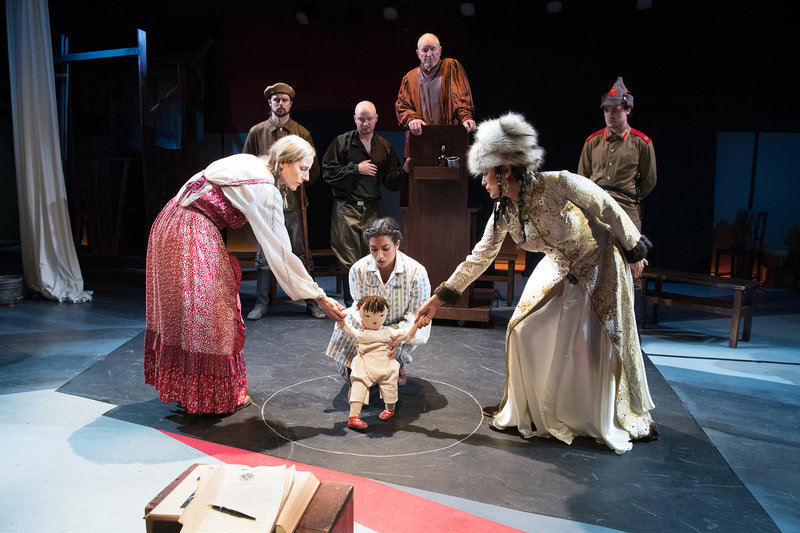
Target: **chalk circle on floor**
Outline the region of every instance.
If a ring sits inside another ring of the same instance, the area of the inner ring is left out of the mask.
[[[467,391],[453,384],[417,376],[410,376],[407,384],[399,388],[399,399],[396,415],[386,422],[377,417],[384,407],[376,386],[371,390],[370,403],[363,408],[361,418],[370,425],[366,430],[357,431],[347,428],[348,403],[346,387],[338,374],[312,378],[289,385],[271,394],[261,405],[261,417],[267,428],[286,441],[315,451],[354,456],[390,458],[435,453],[456,447],[477,432],[484,420],[478,400]]]

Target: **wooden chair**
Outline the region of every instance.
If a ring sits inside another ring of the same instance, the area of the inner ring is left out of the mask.
[[[760,278],[761,254],[764,240],[767,217],[767,211],[738,210],[734,226],[734,239],[731,247],[716,250],[714,276],[729,276],[734,278],[754,280]],[[720,272],[720,256],[730,256],[730,269],[726,272]]]
[[[515,270],[516,262],[519,251],[515,243],[508,234],[502,245],[500,252],[491,267],[479,277],[477,281],[489,281],[493,282],[498,281],[507,283],[507,296],[506,305],[511,306],[513,302],[515,294],[514,290]],[[507,263],[507,269],[504,271],[497,268],[497,261],[503,261]]]

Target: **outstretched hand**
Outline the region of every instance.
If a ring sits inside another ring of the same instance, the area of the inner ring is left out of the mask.
[[[432,321],[436,312],[445,302],[437,295],[434,295],[420,307],[415,316],[415,322],[419,322],[421,319],[425,319],[428,325]]]
[[[320,298],[317,301],[321,308],[330,319],[336,322],[343,321],[346,317],[346,308],[333,299],[327,296]]]

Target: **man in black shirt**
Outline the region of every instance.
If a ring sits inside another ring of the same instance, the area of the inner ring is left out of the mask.
[[[365,228],[379,216],[380,186],[382,182],[389,190],[398,191],[407,184],[410,159],[406,159],[402,167],[395,151],[389,142],[374,132],[378,117],[375,106],[370,101],[362,101],[356,106],[354,117],[356,129],[340,135],[331,143],[324,155],[322,166],[322,178],[331,186],[334,199],[331,221],[331,246],[345,275],[344,300],[348,308],[352,303],[347,274],[352,264],[369,253],[369,249],[363,241],[362,234]]]

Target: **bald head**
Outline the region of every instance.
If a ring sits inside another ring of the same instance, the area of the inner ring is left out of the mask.
[[[418,40],[417,46],[417,50],[421,50],[426,44],[432,44],[438,47],[441,45],[437,36],[431,33],[426,33],[421,36]]]
[[[376,108],[372,102],[364,100],[358,103],[355,108],[355,114],[356,116],[363,112],[369,112],[373,114],[377,114]]]
[[[354,116],[354,120],[360,136],[371,136],[374,132],[378,117],[376,109],[373,103],[369,101],[361,101],[356,106]]]
[[[421,36],[418,40],[416,52],[420,61],[420,68],[425,72],[429,72],[437,66],[440,60],[441,54],[441,46],[438,39],[434,34],[426,33]]]

